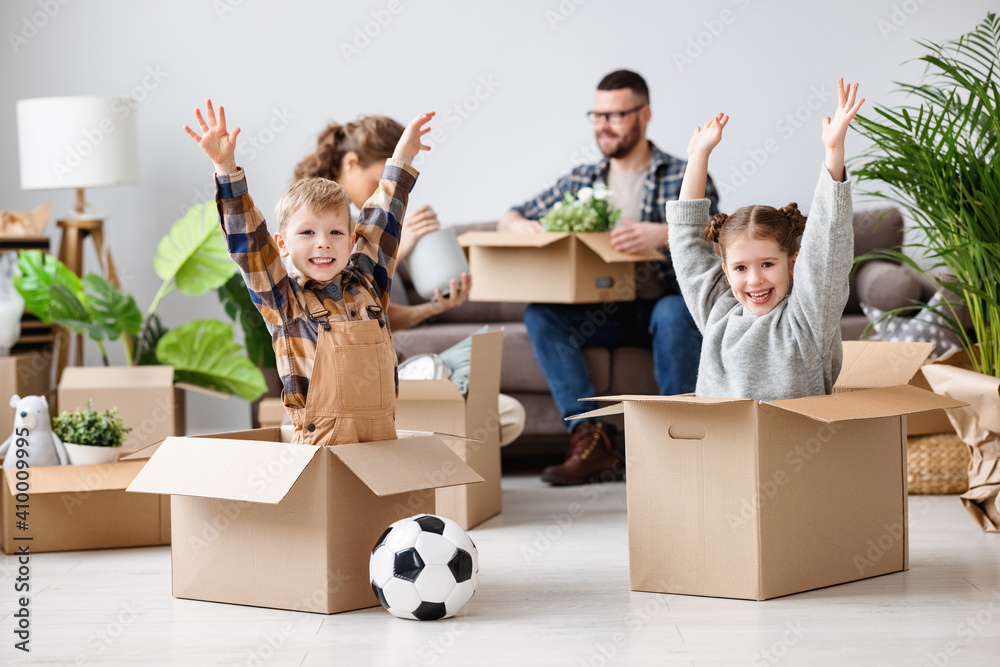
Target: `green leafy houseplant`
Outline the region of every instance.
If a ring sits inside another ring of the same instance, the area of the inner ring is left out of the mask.
[[[62,441],[78,445],[104,447],[121,447],[126,434],[133,429],[124,425],[115,408],[101,412],[94,411],[92,402],[88,400],[86,408],[80,409],[70,412],[62,411],[53,420],[52,425],[53,431]]]
[[[918,59],[927,66],[919,84],[897,83],[901,90],[916,99],[913,104],[891,108],[876,105],[873,118],[858,116],[856,130],[871,141],[870,147],[857,158],[856,179],[882,185],[888,190],[868,193],[891,201],[907,210],[927,239],[918,245],[932,262],[931,271],[944,269],[948,276],[939,282],[954,293],[968,310],[972,323],[971,335],[960,325],[953,303],[934,310],[946,321],[946,327],[958,335],[977,372],[1000,378],[1000,153],[997,142],[1000,132],[1000,95],[997,78],[1000,67],[1000,20],[992,12],[975,29],[957,39],[941,43],[918,41],[930,52]],[[880,253],[923,272],[913,260],[899,252],[887,251]]]
[[[581,187],[576,196],[566,192],[563,200],[555,204],[541,219],[542,228],[548,232],[606,232],[611,230],[621,215],[621,211],[615,208],[610,198],[610,192],[606,187],[598,186],[594,188]]]
[[[218,214],[213,201],[191,208],[158,244],[154,267],[163,282],[144,318],[132,299],[99,275],[89,274],[81,280],[56,259],[36,251],[23,251],[18,264],[20,274],[15,280],[15,286],[25,299],[27,310],[41,319],[90,336],[100,347],[105,365],[109,363],[102,342],[126,335],[131,338],[133,351],[126,345],[127,365],[166,364],[175,367],[175,380],[225,392],[252,401],[266,391],[266,383],[258,365],[244,354],[242,346],[234,341],[232,325],[213,320],[193,321],[168,331],[154,310],[163,298],[175,290],[190,295],[199,295],[224,286],[237,270],[227,253],[224,240],[218,228]]]

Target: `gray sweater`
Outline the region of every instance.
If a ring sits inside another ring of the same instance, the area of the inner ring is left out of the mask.
[[[666,204],[670,249],[683,298],[704,337],[696,389],[696,396],[774,400],[829,394],[841,367],[843,358],[840,319],[849,295],[849,275],[853,262],[853,219],[850,181],[834,182],[824,165],[816,189],[793,275],[793,285],[787,297],[764,316],[757,316],[744,308],[732,293],[712,244],[700,236],[709,218],[709,199],[671,201]]]

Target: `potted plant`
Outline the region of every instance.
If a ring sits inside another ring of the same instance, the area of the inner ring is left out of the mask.
[[[1000,509],[994,504],[1000,488],[1000,301],[1000,146],[1000,19],[990,12],[985,20],[964,36],[941,43],[918,41],[929,52],[917,60],[925,63],[925,75],[915,84],[897,83],[915,102],[899,107],[874,106],[875,117],[857,117],[856,130],[872,142],[852,171],[859,182],[865,181],[886,189],[868,193],[893,202],[908,211],[925,238],[918,244],[932,263],[929,271],[945,271],[942,287],[954,293],[969,312],[971,332],[960,324],[953,302],[934,307],[943,325],[959,336],[971,369],[942,366],[925,368],[924,374],[934,390],[971,403],[973,407],[949,411],[949,419],[972,452],[969,492],[961,498],[983,529],[1000,532]],[[927,275],[913,260],[899,252],[886,254]]]
[[[115,408],[101,412],[94,411],[92,403],[88,400],[87,407],[70,412],[62,411],[53,420],[52,426],[53,432],[63,441],[70,464],[79,465],[116,462],[126,433],[132,429],[124,425]]]
[[[608,232],[614,227],[621,215],[621,211],[615,207],[610,197],[610,191],[606,186],[599,185],[594,188],[586,187],[580,189],[575,196],[567,191],[562,201],[556,203],[540,220],[545,232]]]

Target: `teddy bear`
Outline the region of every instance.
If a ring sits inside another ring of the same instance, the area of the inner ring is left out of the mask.
[[[27,396],[22,398],[15,394],[10,398],[10,405],[15,408],[14,432],[0,447],[0,455],[5,455],[3,468],[14,468],[18,459],[25,459],[30,467],[64,465],[68,463],[66,450],[60,438],[52,432],[48,401],[44,396]],[[17,447],[16,440],[23,437],[29,444],[25,447]],[[28,455],[19,457],[15,454],[17,449],[24,449]]]

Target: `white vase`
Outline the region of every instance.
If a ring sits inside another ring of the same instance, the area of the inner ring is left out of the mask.
[[[443,228],[429,233],[419,239],[408,259],[409,268],[415,290],[425,299],[434,300],[434,289],[440,289],[442,294],[446,296],[450,290],[450,279],[460,280],[461,274],[470,269],[464,252],[457,239],[454,228]]]
[[[10,348],[15,344],[20,335],[20,323],[25,304],[23,299],[13,286],[13,270],[16,265],[17,257],[16,253],[0,253],[0,357],[9,355]]]
[[[64,442],[64,444],[70,464],[77,465],[84,465],[110,463],[118,462],[120,447],[112,447],[81,445],[72,443]]]

